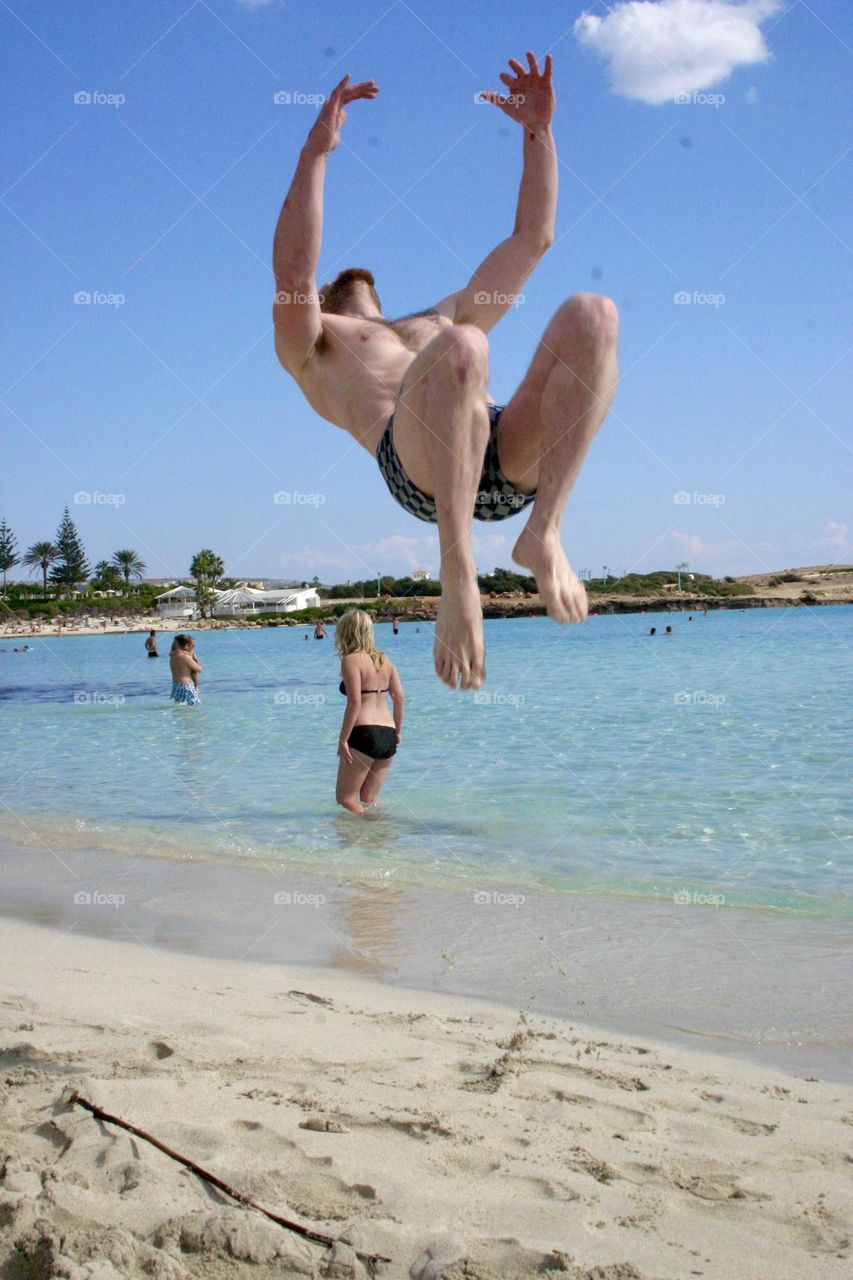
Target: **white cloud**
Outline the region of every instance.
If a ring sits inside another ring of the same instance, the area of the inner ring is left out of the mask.
[[[647,553],[633,566],[637,572],[647,572],[667,566],[667,559],[673,568],[678,561],[688,561],[690,570],[720,576],[728,574],[757,573],[767,571],[771,561],[779,549],[768,539],[747,543],[735,537],[716,541],[705,540],[698,534],[673,528]]]
[[[306,547],[301,550],[288,553],[280,557],[277,566],[282,572],[287,572],[289,576],[301,578],[324,569],[337,569],[348,570],[354,562],[354,558],[347,558],[339,554],[333,555],[320,548]]]
[[[419,536],[391,535],[372,543],[359,544],[354,548],[360,556],[372,563],[384,573],[394,571],[394,566],[403,565],[408,568],[429,567],[438,558],[438,537],[436,533]]]
[[[530,571],[517,569],[511,560],[511,551],[519,530],[515,530],[515,537],[496,532],[484,533],[478,532],[475,527],[472,538],[475,559],[480,573],[489,572],[496,566],[506,567],[525,573]]]
[[[765,62],[771,57],[760,28],[763,21],[782,8],[782,0],[746,0],[742,4],[729,0],[620,0],[603,18],[585,11],[573,26],[577,40],[607,59],[613,92],[651,104],[671,103],[676,97],[707,89],[726,79],[736,67]]]
[[[829,519],[824,526],[824,537],[814,544],[819,547],[823,546],[833,548],[839,551],[847,551],[852,547],[848,534],[848,524]]]

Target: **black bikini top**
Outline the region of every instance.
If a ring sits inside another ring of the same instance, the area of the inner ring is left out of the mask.
[[[363,689],[361,693],[387,693],[389,690],[389,686],[384,689]],[[339,686],[340,693],[346,696],[347,692],[344,681],[341,679]]]

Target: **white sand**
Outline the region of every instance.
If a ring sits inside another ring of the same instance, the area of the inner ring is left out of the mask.
[[[391,988],[340,973],[196,958],[2,920],[0,934],[3,1090],[0,1126],[0,1276],[94,1280],[367,1275],[352,1248],[390,1255],[377,1274],[418,1280],[557,1275],[594,1280],[800,1280],[848,1276],[853,1088],[795,1079],[759,1066],[595,1031],[478,1002]],[[343,1242],[327,1251],[230,1202],[154,1148],[62,1101],[71,1088],[152,1133],[270,1208]]]

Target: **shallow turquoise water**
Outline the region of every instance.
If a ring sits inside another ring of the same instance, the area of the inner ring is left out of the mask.
[[[849,914],[853,836],[849,722],[853,607],[712,613],[599,617],[567,630],[540,618],[486,623],[489,677],[485,692],[471,696],[444,690],[431,671],[432,625],[404,624],[397,638],[383,625],[377,635],[401,669],[408,701],[404,740],[385,792],[386,818],[370,825],[339,815],[333,803],[335,748],[343,708],[333,644],[306,640],[302,628],[201,633],[203,707],[195,712],[168,703],[168,663],[145,658],[142,635],[35,640],[28,655],[0,654],[0,834],[17,844],[104,848],[169,857],[298,864],[322,872],[394,876],[398,881],[654,896],[838,915]],[[648,637],[649,627],[670,624],[675,635]]]

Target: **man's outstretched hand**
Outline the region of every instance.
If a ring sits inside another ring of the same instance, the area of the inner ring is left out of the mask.
[[[510,91],[506,97],[491,91],[482,91],[479,96],[499,107],[506,115],[525,128],[534,129],[548,126],[553,118],[556,102],[552,81],[552,59],[550,54],[545,56],[544,68],[541,72],[536,57],[529,50],[526,54],[529,66],[527,70],[516,59],[509,59],[509,65],[515,75],[502,73],[499,78]]]
[[[378,86],[372,79],[352,85],[348,73],[331,93],[324,103],[316,121],[309,134],[309,142],[318,152],[329,153],[339,145],[341,130],[348,117],[344,107],[351,102],[360,99],[374,99],[380,90]]]

